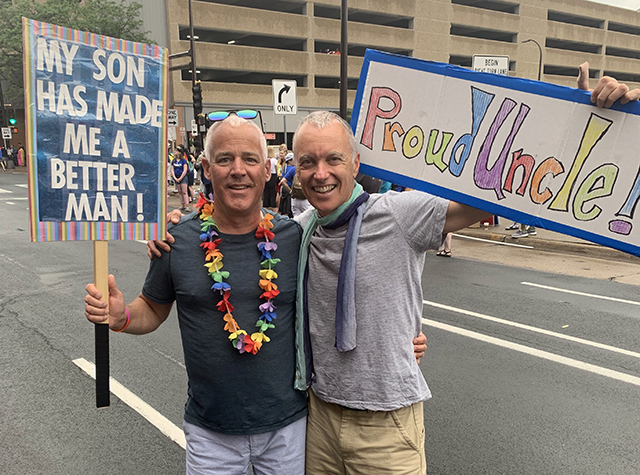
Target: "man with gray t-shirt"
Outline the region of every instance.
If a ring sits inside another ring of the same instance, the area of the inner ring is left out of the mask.
[[[296,387],[310,384],[307,435],[306,473],[312,475],[367,473],[422,474],[426,472],[422,402],[432,396],[414,357],[400,343],[420,333],[422,310],[421,278],[426,250],[438,248],[445,234],[483,219],[487,213],[420,192],[390,193],[369,196],[355,180],[360,165],[355,140],[348,124],[335,114],[319,110],[306,117],[295,134],[293,146],[297,170],[304,193],[315,209],[302,214],[298,219],[304,228],[298,271],[298,306],[297,337],[298,359]]]

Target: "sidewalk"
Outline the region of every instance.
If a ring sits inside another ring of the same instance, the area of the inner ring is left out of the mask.
[[[539,228],[536,227],[537,235],[524,238],[514,238],[510,237],[516,230],[504,230],[511,221],[503,220],[502,224],[498,226],[490,226],[486,228],[481,228],[477,225],[462,230],[454,234],[475,238],[533,247],[536,250],[567,254],[580,255],[587,257],[640,264],[640,257],[636,256],[570,236]]]
[[[20,166],[15,166],[15,168],[10,169],[6,168],[5,173],[27,173],[27,168],[26,166],[18,167]]]

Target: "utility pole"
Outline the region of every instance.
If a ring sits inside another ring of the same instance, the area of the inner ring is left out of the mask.
[[[194,31],[192,7],[192,0],[188,0],[189,9],[190,42],[192,81],[193,107],[195,120],[201,147],[203,150],[205,144],[204,135],[201,131],[201,126],[205,123],[203,114],[201,81],[197,77],[198,72],[197,70],[195,46],[195,39],[196,39]]]
[[[348,67],[348,0],[342,0],[341,9],[341,35],[340,58],[340,116],[346,120],[347,116],[347,107]]]
[[[5,108],[4,101],[2,85],[2,81],[0,79],[0,126],[2,127],[6,127],[7,125],[7,116]]]
[[[192,93],[194,116],[198,129],[198,135],[200,138],[202,148],[204,148],[204,135],[201,131],[201,126],[205,123],[203,114],[201,81],[197,77],[198,73],[196,64],[195,41],[196,39],[194,31],[192,7],[192,0],[188,0],[189,14],[189,30],[190,50],[169,55],[169,60],[190,56],[190,63],[170,67],[168,71],[183,70],[189,69],[191,71]]]

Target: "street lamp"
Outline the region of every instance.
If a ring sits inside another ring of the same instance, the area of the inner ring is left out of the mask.
[[[532,42],[536,44],[539,50],[539,58],[538,77],[538,81],[542,80],[541,79],[542,65],[542,50],[541,46],[536,40],[532,39],[527,39],[522,42],[523,44],[525,43]]]

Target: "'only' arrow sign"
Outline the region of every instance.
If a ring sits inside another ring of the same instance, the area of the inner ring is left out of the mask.
[[[297,115],[297,84],[296,80],[272,79],[274,114],[279,115]]]
[[[283,93],[289,92],[291,88],[292,87],[288,84],[285,84],[280,90],[278,94],[278,103],[282,103],[282,97]]]

